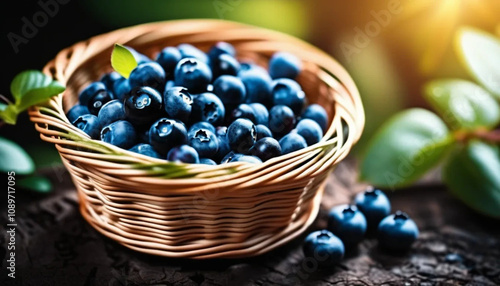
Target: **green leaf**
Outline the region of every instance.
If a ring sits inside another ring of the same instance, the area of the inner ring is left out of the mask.
[[[4,173],[13,171],[17,174],[24,175],[33,173],[35,166],[31,158],[20,146],[13,142],[7,139],[0,137],[0,172],[4,172]]]
[[[466,205],[479,212],[496,218],[500,218],[500,154],[498,146],[491,145],[478,141],[470,141],[468,145],[457,148],[446,165],[443,170],[443,178],[452,193],[462,200]]]
[[[17,110],[15,106],[16,105],[8,104],[5,109],[0,111],[0,119],[2,119],[5,123],[10,124],[16,124],[17,117],[19,112]]]
[[[37,70],[28,70],[17,75],[11,83],[11,92],[14,98],[19,111],[20,112],[34,104],[45,101],[51,97],[64,91],[65,87],[58,82],[53,80],[50,76],[48,76]]]
[[[449,80],[438,80],[428,83],[425,87],[425,96],[431,104],[452,129],[456,130],[463,129],[472,130],[481,127],[493,128],[500,122],[500,106],[488,92],[474,83],[468,81],[457,79],[451,79]]]
[[[128,78],[131,72],[137,65],[137,61],[134,56],[132,52],[125,47],[119,44],[115,44],[111,57],[111,64],[114,70],[124,77]]]
[[[469,27],[459,29],[456,39],[456,49],[464,65],[475,79],[495,95],[497,99],[500,99],[500,40],[491,34]]]
[[[361,179],[380,187],[394,188],[407,185],[414,181],[438,163],[445,154],[448,147],[453,143],[453,139],[443,121],[435,114],[425,109],[413,108],[402,112],[394,116],[386,122],[371,140],[361,162]]]
[[[28,177],[20,179],[16,182],[16,185],[21,188],[41,193],[47,193],[51,191],[52,191],[53,187],[51,181],[45,177],[36,175],[33,175]]]

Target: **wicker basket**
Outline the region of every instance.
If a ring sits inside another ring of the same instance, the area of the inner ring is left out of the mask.
[[[364,123],[364,113],[358,92],[351,78],[339,64],[325,53],[302,41],[285,34],[232,22],[216,20],[184,20],[147,24],[123,29],[91,38],[63,50],[45,67],[44,72],[68,86],[64,93],[54,97],[46,104],[30,109],[30,116],[43,140],[54,143],[78,190],[82,215],[99,232],[130,248],[141,252],[170,257],[203,258],[232,258],[259,255],[286,243],[304,231],[317,216],[326,179],[336,164],[346,156],[354,143],[359,139]],[[99,141],[92,140],[68,121],[64,112],[78,102],[78,91],[110,70],[110,55],[115,42],[128,45],[151,57],[165,46],[190,43],[206,51],[216,41],[228,41],[236,47],[239,60],[252,60],[265,67],[269,58],[275,51],[289,51],[302,59],[304,68],[298,79],[307,95],[309,103],[318,103],[325,107],[331,119],[330,127],[320,142],[305,149],[272,159],[262,164],[234,163],[215,166],[173,163],[136,154]]]

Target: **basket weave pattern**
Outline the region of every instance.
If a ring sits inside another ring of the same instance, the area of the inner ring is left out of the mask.
[[[81,213],[92,226],[105,235],[132,249],[147,253],[171,257],[204,258],[232,258],[259,255],[289,241],[305,230],[314,220],[318,212],[326,179],[336,164],[343,159],[360,136],[364,123],[364,113],[357,89],[347,72],[334,60],[323,52],[300,40],[277,32],[231,22],[215,20],[184,20],[140,25],[97,36],[63,50],[43,70],[68,87],[65,92],[52,98],[48,103],[31,109],[30,116],[43,140],[54,143],[71,175],[79,195]],[[305,149],[272,159],[261,164],[233,163],[215,166],[181,164],[183,172],[179,172],[176,164],[136,154],[90,138],[68,122],[64,112],[77,103],[79,90],[111,69],[110,56],[114,43],[128,45],[151,57],[166,46],[190,43],[206,51],[216,41],[226,41],[235,45],[239,60],[251,60],[265,67],[269,58],[275,51],[288,51],[298,56],[304,62],[304,69],[297,80],[302,86],[310,103],[318,103],[325,107],[331,119],[330,126],[321,142]]]

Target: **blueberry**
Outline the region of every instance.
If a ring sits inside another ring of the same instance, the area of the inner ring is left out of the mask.
[[[343,242],[336,236],[327,230],[319,230],[311,233],[307,236],[304,242],[303,247],[303,251],[306,258],[311,258],[318,263],[318,266],[324,267],[331,266],[335,264],[340,263],[344,255],[345,250]]]
[[[193,147],[198,153],[202,157],[206,158],[210,158],[217,153],[219,147],[218,140],[216,137],[216,135],[207,129],[199,129],[197,130],[193,130],[193,132],[188,134],[188,139],[189,145]]]
[[[271,58],[269,62],[269,72],[270,76],[274,79],[281,78],[286,78],[295,79],[300,72],[302,68],[302,64],[300,60],[295,56],[289,53],[283,52],[276,52]]]
[[[216,58],[212,60],[211,61],[211,66],[213,74],[213,79],[217,78],[222,75],[229,75],[236,76],[240,68],[240,64],[239,63],[235,58],[230,55],[226,54],[221,54]]]
[[[287,154],[307,147],[307,143],[305,139],[300,135],[295,132],[292,132],[288,134],[281,138],[279,142],[282,149],[282,155]]]
[[[250,106],[254,112],[255,118],[255,124],[259,124],[267,126],[269,122],[269,112],[267,108],[262,104],[258,103],[251,103]]]
[[[212,73],[209,67],[203,62],[194,58],[185,58],[180,61],[177,65],[175,71],[175,84],[178,86],[183,86],[187,88],[190,92],[195,94],[203,92],[207,90],[207,85],[211,82],[212,78]]]
[[[246,92],[246,99],[247,103],[261,103],[269,108],[273,105],[273,99],[271,93],[272,81],[268,74],[264,71],[262,72],[257,69],[253,69],[244,73],[240,77],[245,86]]]
[[[211,61],[212,61],[218,57],[223,54],[226,54],[234,57],[236,55],[236,51],[234,47],[229,43],[225,42],[218,42],[212,46],[208,53],[208,55]]]
[[[240,64],[240,68],[238,71],[238,77],[240,77],[244,76],[249,73],[254,73],[254,72],[258,73],[267,74],[267,70],[262,67],[257,65],[253,63],[245,62],[244,62]]]
[[[101,82],[94,82],[89,85],[80,93],[79,97],[80,103],[88,108],[91,114],[97,115],[102,106],[106,103],[112,99],[110,94],[108,92],[105,85]]]
[[[378,232],[377,236],[379,245],[386,249],[394,251],[406,251],[410,249],[412,244],[417,238],[419,234],[418,228],[414,221],[405,213],[398,210],[395,214],[385,217],[380,223],[378,227]]]
[[[300,120],[296,127],[296,132],[302,136],[306,141],[309,147],[310,146],[319,142],[323,136],[323,133],[321,127],[314,121],[310,119],[304,119]]]
[[[201,164],[210,165],[217,165],[216,162],[211,159],[207,158],[201,158],[199,163]]]
[[[293,110],[296,115],[299,115],[305,103],[305,94],[302,90],[301,86],[295,81],[287,78],[282,78],[273,81],[272,95],[275,105],[285,105],[289,107]]]
[[[166,77],[165,72],[159,64],[155,62],[147,62],[139,65],[135,68],[131,72],[128,80],[131,87],[132,88],[146,86],[153,88],[162,94],[166,81]]]
[[[363,238],[366,232],[367,224],[366,218],[364,216],[358,209],[355,205],[339,205],[331,209],[328,216],[328,230],[339,237],[343,242],[346,247],[351,247],[357,245]]]
[[[280,145],[277,140],[271,137],[266,137],[257,141],[254,145],[249,151],[250,154],[255,156],[259,158],[264,162],[270,159],[281,155],[281,149]]]
[[[249,104],[241,104],[231,112],[231,121],[233,121],[239,118],[245,118],[255,123],[256,120],[254,111]]]
[[[116,121],[121,120],[125,120],[126,117],[123,104],[118,100],[115,99],[108,102],[101,108],[98,114],[98,119],[101,125],[101,126],[105,126]]]
[[[222,102],[215,94],[206,92],[208,93],[204,93],[196,95],[193,100],[193,106],[191,114],[191,122],[205,121],[210,123],[215,126],[221,123],[224,119],[225,114],[225,110],[224,106]]]
[[[211,131],[211,132],[215,134],[216,132],[216,130],[214,126],[208,122],[202,121],[198,122],[197,122],[192,125],[191,126],[188,131],[188,134],[190,134],[199,129],[207,129]]]
[[[160,154],[158,154],[150,144],[149,144],[142,143],[138,144],[129,149],[130,151],[147,156],[157,158],[161,158]]]
[[[206,64],[210,63],[209,62],[209,59],[207,55],[202,51],[194,46],[190,44],[181,44],[177,46],[177,47],[182,56],[183,60],[185,58],[194,58]]]
[[[223,103],[227,110],[233,110],[237,106],[245,101],[246,96],[246,92],[245,87],[243,83],[239,78],[229,75],[221,75],[213,84],[213,93],[217,95]]]
[[[166,47],[157,55],[156,60],[156,62],[162,67],[165,72],[167,78],[173,76],[175,68],[177,64],[182,58],[182,56],[179,50],[175,47]]]
[[[105,85],[107,90],[109,91],[113,91],[114,87],[114,83],[118,80],[119,80],[123,77],[120,74],[115,71],[112,72],[108,73],[107,73],[102,76],[100,80]]]
[[[175,86],[175,81],[173,80],[168,80],[165,85],[164,91],[165,90],[169,90],[167,89],[171,88]]]
[[[120,101],[124,101],[123,100],[128,93],[129,93],[131,89],[128,79],[122,77],[114,82],[113,87],[113,94],[115,99],[119,99]]]
[[[260,124],[258,124],[257,126],[256,124],[257,140],[268,137],[272,137],[272,134],[268,127],[264,125]]]
[[[138,133],[139,140],[140,142],[149,144],[149,129],[145,129],[147,130],[143,130],[139,132]]]
[[[230,152],[225,156],[221,162],[222,164],[226,163],[237,162],[244,162],[256,164],[261,163],[263,162],[258,157],[250,155],[246,155],[238,153]]]
[[[67,118],[68,118],[69,122],[73,122],[79,117],[82,115],[88,114],[90,113],[87,107],[83,105],[79,104],[75,104],[66,114]]]
[[[164,108],[169,118],[178,119],[184,122],[187,122],[190,116],[192,109],[193,100],[191,95],[186,88],[182,87],[175,86],[166,90],[164,94]]]
[[[218,126],[216,130],[216,135],[218,140],[219,146],[219,148],[217,152],[213,157],[217,162],[221,162],[225,155],[227,155],[231,150],[227,136],[227,127],[225,126]]]
[[[172,147],[180,145],[187,143],[187,130],[182,122],[171,119],[165,118],[161,118],[151,125],[149,132],[150,139],[149,140],[152,146],[161,154],[165,155]]]
[[[138,65],[145,63],[151,62],[151,59],[147,56],[141,53],[140,53],[134,49],[128,46],[125,46],[133,55]]]
[[[321,106],[317,104],[310,104],[305,110],[302,115],[302,118],[306,118],[311,119],[315,121],[319,124],[323,131],[324,132],[326,132],[327,127],[328,123],[328,116],[324,108]]]
[[[128,149],[135,145],[137,141],[137,135],[134,127],[127,121],[123,120],[119,120],[108,125],[102,128],[100,136],[102,141],[103,141],[124,149]]]
[[[389,214],[391,210],[391,206],[388,198],[382,191],[377,189],[369,188],[364,192],[356,195],[354,201],[359,210],[364,214],[368,224],[368,231],[372,232],[377,229],[380,221]]]
[[[245,153],[255,144],[257,135],[255,126],[249,119],[240,118],[236,120],[228,127],[227,134],[229,145],[233,151],[240,153]]]
[[[125,96],[124,101],[124,106],[125,114],[128,120],[136,126],[141,127],[148,126],[161,115],[163,110],[162,103],[162,98],[158,91],[150,87],[138,87],[133,89],[130,93]]]
[[[101,126],[98,119],[95,115],[89,114],[85,114],[76,118],[72,123],[75,126],[84,132],[88,135],[93,139],[97,139],[99,138],[100,128]]]
[[[191,163],[195,164],[200,162],[199,159],[199,155],[196,150],[192,147],[186,144],[174,147],[168,152],[167,156],[167,160],[170,161],[176,162]]]
[[[288,133],[294,128],[295,124],[295,117],[293,112],[288,106],[282,105],[276,105],[270,110],[269,115],[269,128],[275,136],[279,138]]]

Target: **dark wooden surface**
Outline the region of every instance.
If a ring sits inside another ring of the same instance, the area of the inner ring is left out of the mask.
[[[314,262],[304,260],[300,245],[306,233],[284,246],[262,256],[247,259],[194,261],[157,257],[134,252],[102,236],[85,222],[78,211],[76,193],[67,172],[58,167],[46,171],[58,189],[50,195],[38,196],[25,192],[17,191],[17,202],[16,279],[6,278],[6,234],[3,230],[0,236],[1,285],[303,285],[500,285],[500,222],[480,216],[469,210],[447,193],[444,187],[421,185],[389,194],[394,210],[400,209],[409,213],[420,227],[421,235],[409,253],[399,254],[388,254],[378,248],[375,238],[367,239],[354,251],[348,253],[342,264],[334,268],[320,271],[314,270]],[[355,182],[355,169],[352,162],[342,163],[329,180],[320,215],[309,231],[325,227],[326,210],[337,203],[350,201],[352,193],[364,187]],[[0,221],[3,227],[6,222],[6,209],[3,197]]]

